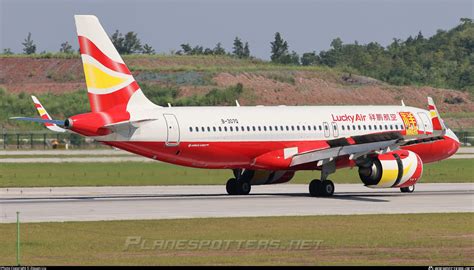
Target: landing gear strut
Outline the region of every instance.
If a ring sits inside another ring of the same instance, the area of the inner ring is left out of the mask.
[[[317,179],[312,180],[310,183],[309,188],[309,192],[311,196],[317,196],[328,197],[333,195],[335,190],[335,188],[334,183],[330,180],[327,179],[328,175],[329,175],[335,172],[336,167],[335,166],[335,161],[333,160],[323,160],[322,164],[323,162],[321,173],[321,180]]]
[[[233,170],[235,177],[236,178],[232,178],[227,181],[226,188],[228,194],[231,195],[247,195],[249,194],[251,190],[251,186],[250,182],[245,178],[249,178],[248,177],[244,177],[243,169]]]
[[[413,193],[415,189],[415,185],[411,185],[413,186],[404,187],[400,188],[400,191],[403,193]]]

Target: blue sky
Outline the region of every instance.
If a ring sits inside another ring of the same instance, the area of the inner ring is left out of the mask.
[[[112,33],[117,29],[122,32],[133,31],[137,32],[142,42],[152,45],[158,53],[166,53],[178,49],[182,43],[200,44],[206,47],[213,47],[220,41],[227,50],[231,50],[234,37],[238,36],[243,40],[249,42],[252,55],[269,60],[270,52],[270,43],[275,32],[279,31],[292,49],[299,53],[324,50],[328,49],[333,38],[338,37],[348,43],[356,40],[360,43],[376,41],[385,46],[395,37],[404,39],[421,31],[426,36],[431,36],[439,29],[448,29],[458,24],[461,17],[473,18],[473,0],[356,0],[320,0],[316,1],[302,0],[205,0],[201,1],[179,0],[155,1],[147,0],[125,1],[95,0],[46,0],[42,1],[26,0],[0,0],[0,49],[11,48],[16,54],[22,51],[21,43],[30,31],[39,51],[58,51],[61,43],[66,41],[78,48],[73,17],[74,14],[93,14],[98,16],[107,32]]]

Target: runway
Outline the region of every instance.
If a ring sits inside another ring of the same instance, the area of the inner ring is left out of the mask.
[[[266,186],[254,186],[250,195],[244,196],[230,196],[226,194],[224,186],[156,186],[134,187],[77,187],[55,188],[0,188],[0,223],[11,223],[16,221],[16,211],[20,212],[21,222],[42,222],[112,220],[195,218],[214,217],[289,216],[318,215],[381,214],[406,213],[467,212],[474,212],[474,183],[438,184],[418,184],[414,193],[410,194],[402,193],[397,189],[372,190],[358,184],[336,184],[336,194],[330,198],[320,198],[308,197],[307,185],[295,184],[285,184]]]

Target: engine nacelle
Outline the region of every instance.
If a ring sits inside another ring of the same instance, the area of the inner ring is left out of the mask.
[[[413,185],[421,178],[423,170],[423,164],[421,158],[416,153],[406,150],[397,150],[392,152],[387,153],[376,156],[363,161],[359,162],[359,175],[362,181],[367,187],[374,188],[407,187]]]
[[[284,183],[290,181],[293,177],[296,171],[287,171],[283,170],[279,171],[261,170],[244,170],[241,176],[244,180],[249,181],[251,185],[260,185],[273,184]]]

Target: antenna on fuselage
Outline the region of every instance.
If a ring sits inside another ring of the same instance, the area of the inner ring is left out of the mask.
[[[239,107],[240,107],[240,105],[238,101],[239,100],[235,100],[236,106]]]
[[[167,103],[168,105],[168,107],[172,107],[173,106],[169,103]]]
[[[402,104],[400,105],[405,106],[405,104],[402,98],[401,103]]]

